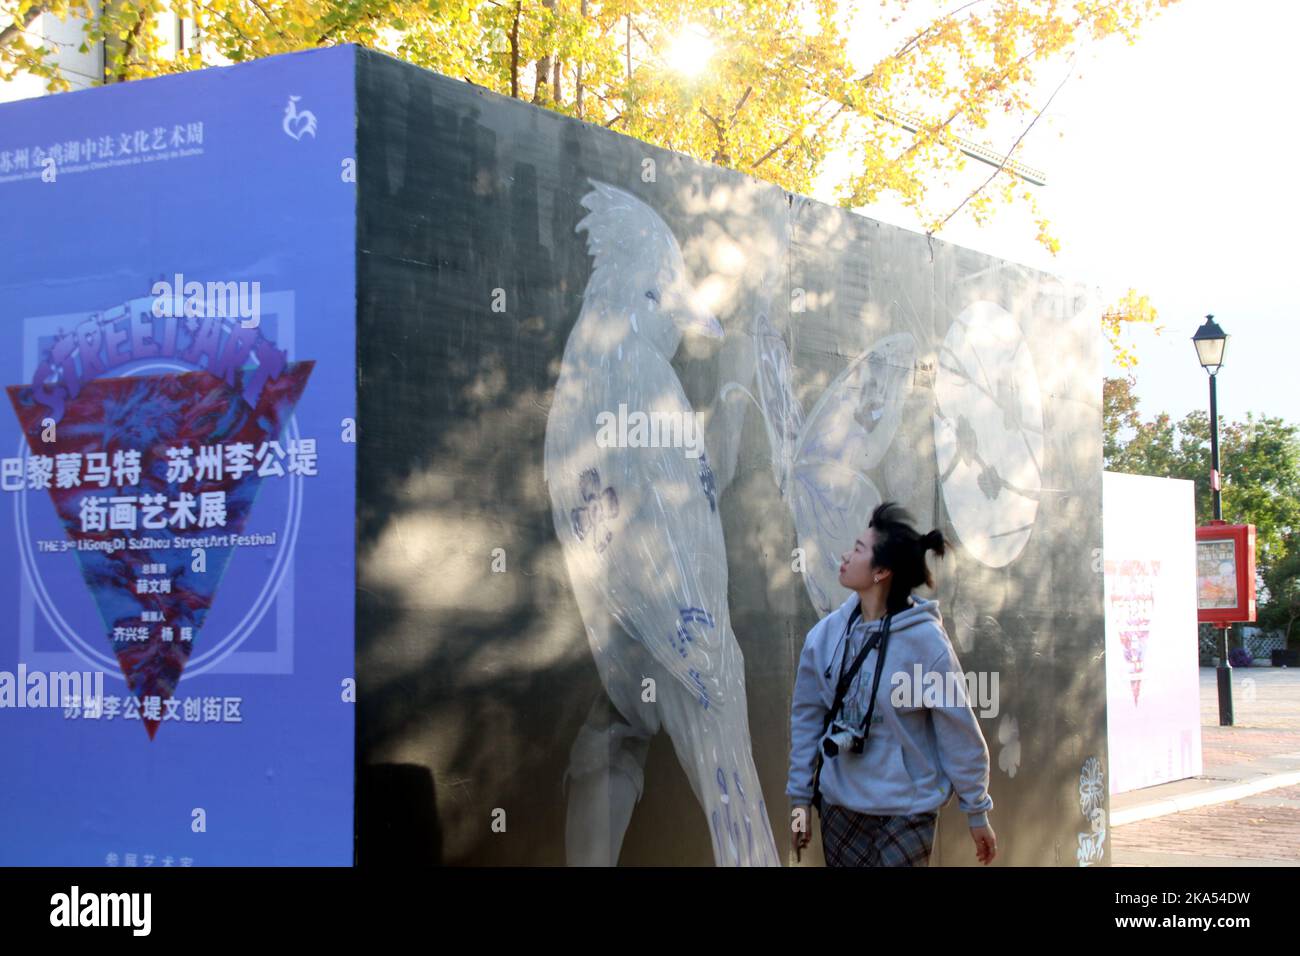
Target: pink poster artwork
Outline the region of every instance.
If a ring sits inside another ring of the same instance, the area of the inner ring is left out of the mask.
[[[1161,561],[1129,559],[1120,561],[1106,560],[1105,571],[1110,583],[1109,605],[1107,611],[1111,625],[1119,636],[1135,706],[1139,700],[1143,676],[1146,649],[1151,630],[1151,621],[1154,602],[1155,579],[1160,573]]]

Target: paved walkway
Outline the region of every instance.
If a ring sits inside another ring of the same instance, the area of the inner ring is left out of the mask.
[[[1216,674],[1213,668],[1200,669],[1202,716],[1203,775],[1194,778],[1118,795],[1111,799],[1111,851],[1114,866],[1300,866],[1300,669],[1246,668],[1234,670],[1234,727],[1219,727]]]

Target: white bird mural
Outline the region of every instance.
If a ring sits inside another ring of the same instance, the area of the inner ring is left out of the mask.
[[[566,855],[570,865],[615,865],[633,809],[642,792],[649,739],[664,728],[707,819],[717,865],[780,865],[751,751],[743,656],[731,626],[727,597],[728,568],[714,476],[701,439],[695,449],[646,442],[644,433],[616,443],[601,439],[598,421],[626,409],[684,422],[695,415],[671,362],[686,331],[721,339],[721,323],[699,302],[674,235],[655,211],[627,192],[593,180],[581,203],[589,212],[575,227],[586,231],[593,267],[579,316],[567,342],[546,429],[544,471],[568,573],[604,689],[572,747],[565,783],[567,788]]]

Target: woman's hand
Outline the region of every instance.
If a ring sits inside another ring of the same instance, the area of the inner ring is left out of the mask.
[[[996,835],[990,826],[970,827],[970,832],[976,847],[977,859],[982,863],[986,865],[992,861],[996,855]]]
[[[796,854],[796,861],[801,861],[801,851],[811,843],[811,805],[794,805],[791,812],[791,845]]]

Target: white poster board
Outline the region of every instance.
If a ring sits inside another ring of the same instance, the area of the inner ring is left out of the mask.
[[[1197,589],[1193,482],[1106,472],[1103,477],[1104,578],[1110,793],[1114,794],[1199,775],[1202,770],[1197,629]]]

